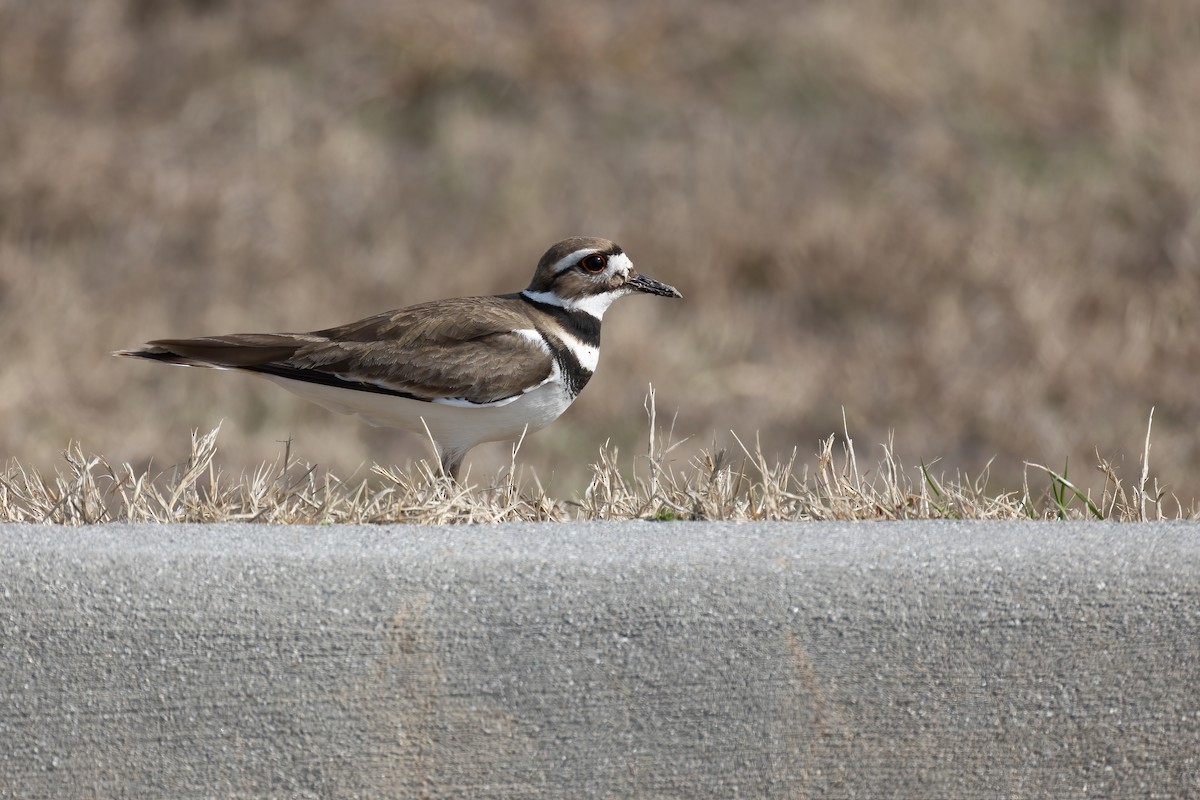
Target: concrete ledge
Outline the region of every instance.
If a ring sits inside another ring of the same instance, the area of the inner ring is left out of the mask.
[[[0,525],[0,797],[505,797],[1179,797],[1200,795],[1200,526],[1073,524],[640,524],[448,528],[393,527],[109,526],[77,529]]]

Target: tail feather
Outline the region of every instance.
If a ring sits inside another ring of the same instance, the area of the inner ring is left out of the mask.
[[[290,359],[306,342],[302,337],[285,334],[234,334],[223,336],[204,337],[189,339],[167,339],[150,341],[141,347],[115,351],[114,356],[141,358],[171,364],[204,367],[227,368],[252,368]]]

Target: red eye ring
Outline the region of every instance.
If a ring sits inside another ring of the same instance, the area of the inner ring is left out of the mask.
[[[607,265],[607,257],[597,252],[580,259],[579,266],[585,271],[592,274],[597,274],[603,271]]]

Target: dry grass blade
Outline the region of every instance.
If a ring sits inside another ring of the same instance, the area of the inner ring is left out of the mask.
[[[65,469],[49,477],[11,460],[0,473],[0,521],[80,525],[117,521],[151,522],[372,523],[436,524],[625,519],[677,520],[972,519],[1102,519],[1132,521],[1146,519],[1150,502],[1159,520],[1165,517],[1158,481],[1148,493],[1149,427],[1138,484],[1127,491],[1113,464],[1097,457],[1105,482],[1098,501],[1062,473],[1032,462],[1025,465],[1046,475],[1050,484],[1038,500],[1030,493],[1028,471],[1022,493],[988,494],[986,470],[973,480],[934,475],[925,461],[915,470],[906,469],[888,440],[876,470],[860,472],[854,442],[847,430],[820,441],[814,468],[799,463],[796,449],[783,461],[770,461],[756,436],[753,449],[734,432],[740,458],[714,446],[680,465],[668,459],[676,446],[673,428],[659,430],[653,386],[646,397],[647,454],[624,465],[617,448],[605,443],[592,466],[592,476],[579,501],[565,502],[548,497],[536,477],[526,479],[516,460],[523,438],[514,445],[509,466],[484,485],[448,480],[437,466],[422,460],[406,468],[373,466],[365,478],[346,480],[293,458],[290,440],[278,461],[232,478],[217,467],[219,427],[203,435],[193,431],[188,459],[176,467],[157,474],[139,473],[127,464],[115,469],[103,457],[85,455],[76,443],[64,451]],[[1176,517],[1198,518],[1200,513],[1176,500]],[[647,465],[644,477],[639,476],[642,458]]]

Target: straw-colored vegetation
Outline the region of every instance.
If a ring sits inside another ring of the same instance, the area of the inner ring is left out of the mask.
[[[455,493],[433,488],[417,470],[399,482],[369,472],[367,464],[408,464],[426,454],[416,437],[379,430],[306,403],[255,378],[112,359],[108,353],[152,338],[249,331],[312,330],[429,299],[521,289],[549,243],[580,232],[619,240],[640,270],[681,288],[678,304],[629,297],[605,318],[598,374],[561,421],[528,438],[517,462],[563,502],[533,501],[511,512],[500,444],[471,451],[472,482],[492,497],[478,515],[735,514],[777,504],[786,516],[845,513],[851,505],[888,517],[911,507],[992,513],[983,496],[959,475],[986,476],[1000,502],[1037,516],[1057,513],[1045,500],[1049,471],[1066,475],[1106,516],[1133,516],[1148,409],[1155,407],[1154,463],[1168,494],[1200,498],[1200,3],[1195,0],[0,0],[0,456],[50,476],[67,441],[116,465],[69,468],[62,479],[94,482],[109,514],[139,485],[136,478],[182,459],[183,432],[222,424],[219,490],[247,497],[237,514],[257,516],[256,491],[294,498],[273,507],[325,510],[370,507],[342,499],[367,481],[376,502],[417,505],[424,491],[456,517]],[[640,389],[651,381],[689,439],[665,456],[655,498],[647,481]],[[210,496],[209,469],[141,479],[171,502],[149,516],[175,517]],[[259,472],[287,438],[321,469]],[[841,437],[822,457],[817,441],[846,426],[854,433],[861,473],[843,466]],[[4,475],[11,509],[41,519],[50,494],[17,502],[15,465]],[[891,441],[910,466],[893,483],[876,443]]]
[[[1148,482],[1149,430],[1139,482],[1129,484],[1105,461],[1096,465],[1104,477],[1103,490],[1095,496],[1078,488],[1065,473],[1030,463],[1022,491],[991,495],[985,474],[972,479],[938,477],[930,464],[906,470],[888,444],[878,465],[861,471],[853,440],[844,432],[823,440],[813,462],[801,461],[796,451],[783,462],[770,463],[757,442],[752,447],[737,439],[737,450],[706,450],[681,464],[671,458],[679,443],[657,425],[653,388],[646,402],[649,435],[645,454],[625,461],[615,447],[602,447],[591,466],[592,478],[577,500],[553,499],[515,463],[519,444],[513,447],[511,464],[491,480],[475,481],[469,474],[461,485],[444,478],[425,460],[405,469],[375,465],[369,476],[344,479],[293,458],[290,441],[277,461],[236,477],[223,472],[217,462],[218,429],[192,436],[188,461],[156,476],[86,454],[75,444],[63,454],[68,467],[49,477],[11,461],[0,475],[0,520],[86,525],[111,521],[313,523],[475,523],[509,521],[624,520],[875,520],[929,518],[972,519],[1106,519],[1126,521],[1198,516]]]

